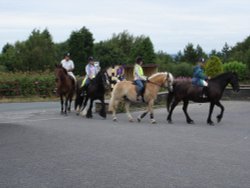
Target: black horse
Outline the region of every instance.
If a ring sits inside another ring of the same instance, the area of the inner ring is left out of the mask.
[[[221,112],[217,117],[217,121],[220,122],[223,116],[224,108],[224,107],[220,102],[220,100],[227,85],[230,83],[234,91],[238,92],[239,88],[238,77],[236,73],[228,72],[227,73],[223,73],[213,78],[208,81],[207,96],[206,98],[202,98],[200,94],[202,89],[201,87],[196,86],[192,85],[191,81],[177,81],[174,83],[174,87],[173,91],[168,94],[167,101],[167,108],[169,113],[167,117],[167,121],[172,124],[172,115],[173,111],[177,104],[181,101],[183,101],[183,110],[185,114],[187,123],[191,124],[195,122],[188,116],[187,109],[189,101],[190,100],[196,102],[203,103],[210,102],[210,106],[209,113],[207,120],[208,125],[214,125],[213,121],[211,120],[211,116],[214,108],[214,104],[221,108]],[[171,104],[171,109],[170,107]]]
[[[83,91],[85,88],[80,88],[78,83],[76,98],[75,101],[75,108],[77,111],[77,116],[81,110],[82,111],[82,115],[86,115],[86,117],[88,118],[92,118],[92,113],[93,101],[96,100],[100,100],[102,106],[100,110],[99,115],[103,117],[104,118],[106,118],[106,111],[104,99],[105,91],[110,89],[110,79],[106,71],[107,70],[103,70],[98,73],[95,78],[91,80],[86,90],[86,97],[82,96]],[[88,109],[87,108],[87,104],[89,99],[90,101],[90,105]],[[86,110],[87,110],[87,114],[86,114]]]

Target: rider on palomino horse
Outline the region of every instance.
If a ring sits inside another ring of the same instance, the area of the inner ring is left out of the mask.
[[[134,67],[133,76],[134,74],[134,81],[137,86],[137,101],[141,100],[139,99],[140,95],[143,102],[144,101],[143,94],[144,86],[143,81],[146,81],[148,77],[144,76],[144,73],[142,67],[141,67],[143,63],[143,61],[142,57],[137,57],[136,60]]]

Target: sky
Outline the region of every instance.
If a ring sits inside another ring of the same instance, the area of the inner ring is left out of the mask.
[[[226,42],[229,46],[233,46],[238,42],[240,42],[250,35],[250,0],[211,0],[207,1],[197,0],[106,0],[99,1],[95,0],[19,0],[0,0],[0,50],[7,43],[13,44],[17,41],[22,41],[26,40],[34,29],[38,29],[42,30],[47,28],[51,34],[55,43],[62,42],[68,39],[72,31],[76,31],[80,29],[84,26],[90,30],[96,42],[112,38],[112,35],[127,31],[135,36],[145,35],[149,37],[153,43],[155,51],[163,51],[171,54],[175,54],[179,51],[184,49],[187,44],[191,42],[195,46],[199,44],[205,52],[209,53],[213,49],[220,51]]]

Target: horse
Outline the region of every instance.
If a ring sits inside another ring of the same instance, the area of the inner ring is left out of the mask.
[[[159,73],[156,73],[149,77],[146,83],[145,84],[145,91],[143,95],[145,103],[147,104],[147,110],[139,116],[137,117],[137,121],[139,122],[146,116],[149,111],[150,115],[151,123],[156,123],[156,120],[154,119],[153,108],[154,102],[161,87],[167,87],[171,90],[173,82],[173,77],[171,73],[163,72]],[[132,81],[128,81],[124,80],[119,82],[115,85],[111,94],[111,97],[109,105],[109,111],[112,111],[113,121],[117,121],[116,112],[118,105],[121,101],[125,101],[125,108],[128,118],[130,122],[133,122],[133,118],[129,111],[129,107],[131,102],[136,102],[137,100],[137,86]]]
[[[73,78],[69,76],[66,70],[66,69],[63,68],[61,64],[57,64],[59,65],[55,65],[55,73],[56,89],[57,87],[56,94],[60,96],[61,106],[61,114],[63,114],[67,115],[67,111],[70,112],[72,99],[74,95],[75,89],[75,83]],[[65,102],[64,100],[65,97]],[[68,103],[69,101],[69,105]]]
[[[169,113],[167,117],[167,121],[172,124],[172,114],[174,109],[180,101],[183,101],[183,108],[182,108],[186,117],[186,122],[189,124],[193,124],[194,122],[190,117],[188,113],[187,112],[188,105],[190,100],[194,102],[205,103],[210,102],[210,105],[209,112],[207,120],[207,124],[211,125],[215,125],[211,119],[212,113],[215,105],[219,107],[220,107],[221,111],[219,115],[217,115],[217,122],[219,123],[222,119],[224,111],[224,106],[219,102],[227,85],[229,84],[232,86],[233,90],[234,91],[238,92],[240,90],[237,73],[227,72],[219,75],[209,80],[208,81],[207,96],[206,98],[202,98],[200,94],[202,89],[202,87],[192,85],[191,81],[189,80],[179,81],[175,81],[173,87],[173,91],[168,94],[167,101],[167,109]],[[170,107],[171,104],[171,109]]]
[[[86,115],[87,118],[92,118],[92,113],[93,101],[96,100],[100,100],[101,102],[101,108],[99,112],[99,115],[104,118],[106,118],[106,111],[104,99],[105,91],[109,90],[110,88],[110,79],[106,71],[107,70],[99,71],[95,78],[91,80],[89,85],[87,88],[86,93],[86,97],[80,95],[83,93],[83,88],[79,88],[79,86],[78,86],[76,99],[75,100],[75,108],[77,112],[77,114],[78,116],[81,110],[81,115],[84,116]],[[87,105],[89,99],[90,101],[90,105],[88,108]]]

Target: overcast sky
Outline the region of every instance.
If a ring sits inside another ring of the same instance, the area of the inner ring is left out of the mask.
[[[142,35],[149,36],[154,44],[155,51],[161,50],[171,54],[176,53],[184,48],[188,43],[199,44],[206,52],[210,52],[212,49],[221,50],[226,41],[232,47],[235,43],[240,42],[250,35],[250,0],[211,0],[207,1],[197,0],[116,0],[104,0],[100,1],[94,0],[27,0],[0,0],[0,50],[7,42],[14,44],[17,40],[22,41],[27,39],[33,29],[38,29],[42,30],[47,28],[52,35],[54,42],[60,42],[65,41],[73,30],[79,30],[82,26],[86,26],[93,35],[95,42],[111,38],[114,33],[119,33],[126,30],[135,36]]]

